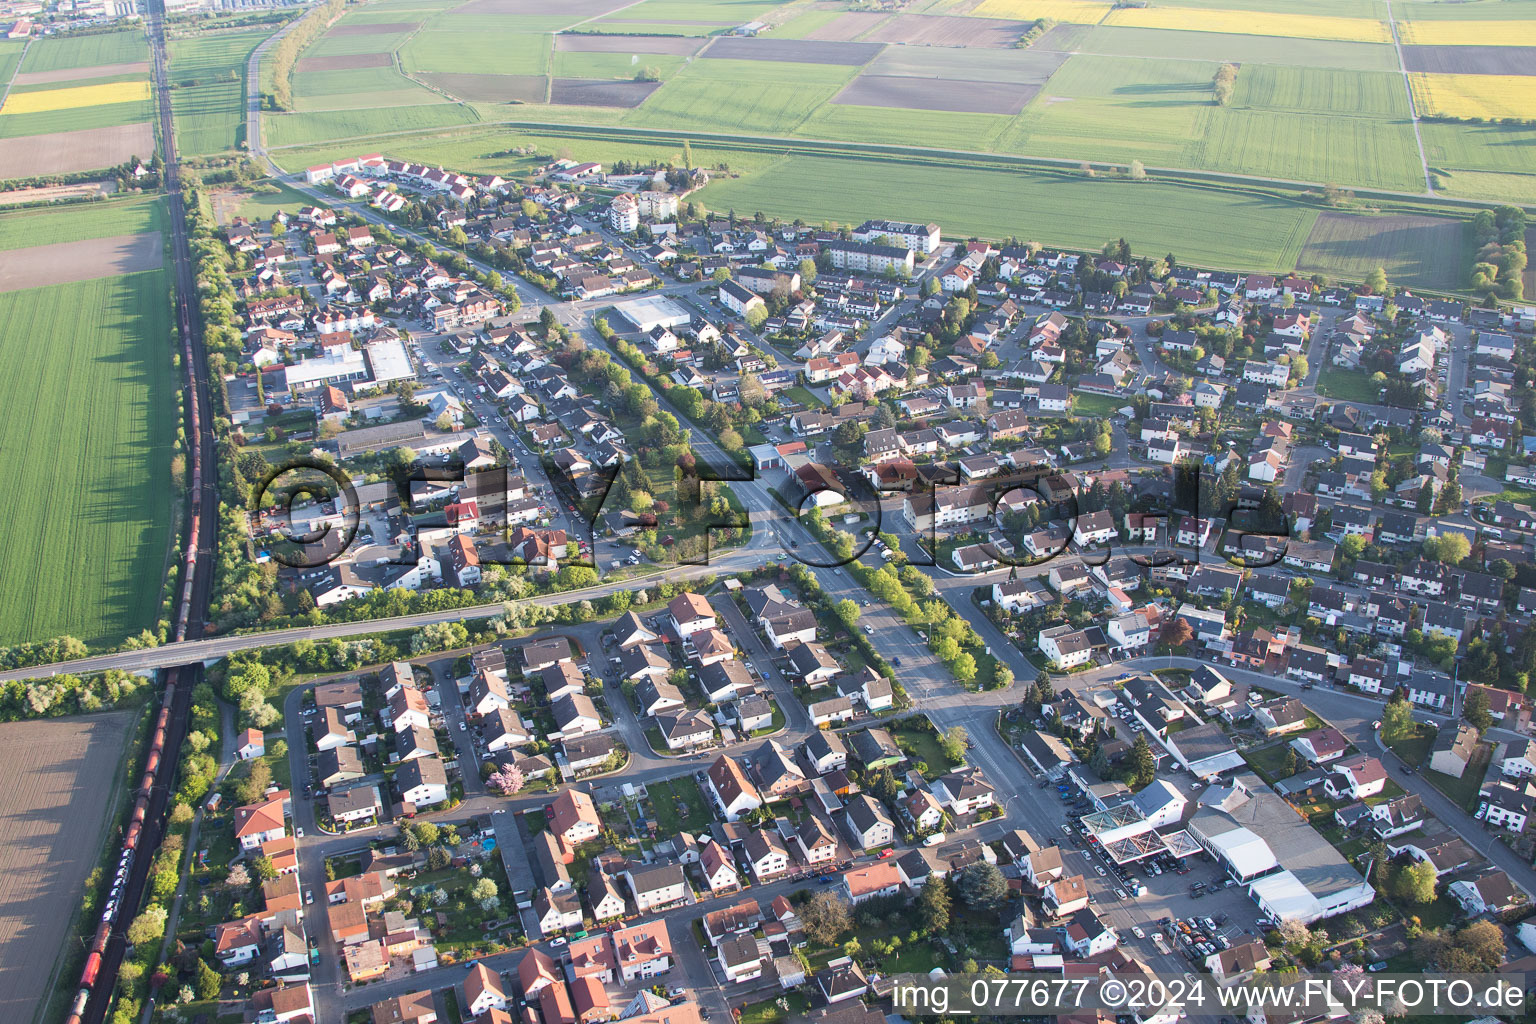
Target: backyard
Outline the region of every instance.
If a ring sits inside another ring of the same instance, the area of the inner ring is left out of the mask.
[[[695,835],[708,828],[713,818],[704,794],[695,780],[687,777],[646,784],[651,814],[657,822],[659,835],[669,837],[685,831]]]

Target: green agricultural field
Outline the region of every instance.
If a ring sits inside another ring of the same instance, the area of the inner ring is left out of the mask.
[[[91,35],[65,36],[36,40],[28,49],[21,68],[25,72],[44,72],[104,65],[149,61],[148,41],[142,31],[126,31]]]
[[[11,96],[87,87],[102,86],[123,83],[144,82],[146,74],[129,72],[122,74],[54,81],[44,83],[18,84],[12,86],[9,92]]]
[[[679,55],[638,53],[634,54],[558,51],[553,54],[552,74],[556,77],[567,78],[633,80],[638,72],[654,70],[662,81],[670,78],[687,65],[687,59]]]
[[[64,207],[11,212],[0,215],[0,251],[18,249],[36,245],[69,242],[153,231],[167,231],[164,206],[157,198],[137,197],[130,199]],[[0,331],[5,325],[0,320]]]
[[[1515,173],[1531,173],[1536,163],[1532,159],[1536,152],[1536,127],[1487,124],[1463,124],[1423,122],[1421,127],[1428,163],[1433,167]]]
[[[9,82],[16,71],[25,47],[25,42],[18,40],[0,40],[0,82]]]
[[[1259,64],[1242,68],[1238,74],[1233,106],[1322,114],[1406,119],[1410,117],[1407,90],[1401,75],[1396,73],[1354,71]]]
[[[171,461],[178,411],[173,369],[167,274],[151,272],[0,294],[0,354],[11,371],[0,386],[0,459],[12,494],[31,496],[0,508],[0,527],[11,540],[11,556],[0,563],[0,644],[34,640],[65,633],[87,641],[115,642],[152,624],[158,612],[158,593],[167,553],[172,498]]]
[[[508,176],[524,174],[558,154],[568,153],[572,158],[612,163],[621,159],[633,162],[669,162],[680,166],[683,160],[681,143],[671,140],[657,142],[561,137],[528,130],[483,127],[456,132],[339,144],[333,143],[285,150],[273,155],[281,167],[291,171],[368,151],[386,149],[392,158],[423,163],[430,159],[466,173],[497,173]],[[726,165],[735,173],[750,173],[770,169],[780,157],[759,148],[718,146],[698,142],[691,147],[695,165],[710,167]],[[534,157],[492,156],[523,145],[535,148]]]
[[[774,38],[802,38],[822,28],[838,18],[844,11],[832,9],[830,10],[807,10],[775,28],[772,34]]]
[[[998,151],[1001,147],[1003,137],[1013,123],[1013,117],[1000,115],[825,104],[819,108],[796,129],[795,134],[807,138],[835,140],[856,140],[862,143],[911,146],[922,146],[984,152]]]
[[[296,72],[293,77],[293,91],[297,108],[301,111],[346,109],[391,106],[408,106],[449,102],[445,98],[403,76],[391,66],[349,70],[307,71]]]
[[[1198,116],[1213,106],[1211,80],[1218,65],[1191,61],[1122,59],[1080,55],[1070,58],[1026,107],[1003,138],[1001,148],[1007,152],[1085,160],[1140,160],[1153,166],[1181,166],[1191,140],[1196,137]]]
[[[552,41],[550,35],[508,31],[516,21],[496,32],[489,27],[444,31],[433,26],[418,32],[399,51],[403,67],[410,72],[445,72],[526,75],[548,74]]]
[[[785,135],[793,132],[796,127],[854,77],[857,67],[722,59],[697,61],[662,85],[647,101],[625,118],[625,123],[643,127]]]
[[[171,96],[178,150],[182,156],[205,156],[237,149],[244,140],[246,63],[253,49],[272,32],[268,27],[253,30],[202,35],[169,41]]]
[[[154,116],[152,100],[146,100],[85,106],[68,109],[19,114],[6,113],[0,116],[0,138],[11,138],[33,135],[134,124],[152,120]]]
[[[1126,57],[1157,57],[1248,64],[1265,63],[1361,70],[1397,70],[1394,47],[1383,44],[1109,26],[1095,26],[1083,33],[1073,47],[1077,52]]]
[[[1295,268],[1302,274],[1320,273],[1340,280],[1362,280],[1379,266],[1384,268],[1390,281],[1418,289],[1451,290],[1460,287],[1467,262],[1465,250],[1468,243],[1465,222],[1453,218],[1412,215],[1371,216],[1328,211],[1319,215]]]
[[[396,51],[407,41],[411,33],[406,31],[396,33],[374,34],[325,34],[301,54],[301,59],[311,57],[382,53]],[[344,18],[337,26],[349,24]],[[408,18],[406,14],[400,14],[399,18]]]
[[[616,21],[620,24],[631,22],[686,23],[707,22],[726,27],[732,27],[756,20],[780,5],[784,0],[645,0],[596,23],[606,28]]]
[[[1156,182],[1098,179],[1026,170],[887,161],[879,162],[812,156],[790,156],[763,172],[714,181],[697,195],[712,211],[761,212],[790,219],[855,223],[877,210],[892,218],[919,222],[936,219],[956,236],[1019,237],[1047,244],[1095,251],[1107,241],[1124,236],[1137,252],[1174,252],[1182,262],[1211,267],[1238,266],[1279,270],[1292,268],[1317,215],[1315,209],[1265,196]]]
[[[1411,122],[1362,118],[1342,119],[1336,116],[1210,107],[1203,109],[1181,166],[1293,180],[1332,182],[1409,191],[1423,191],[1423,175]]]
[[[1536,204],[1536,174],[1507,174],[1491,172],[1457,170],[1436,173],[1436,191],[1457,197],[1482,199],[1494,202]]]
[[[303,145],[326,141],[364,137],[390,132],[449,127],[474,123],[479,119],[474,111],[461,105],[443,103],[393,108],[369,108],[350,110],[332,110],[264,117],[262,122],[267,144],[271,146]]]
[[[1301,15],[1320,15],[1361,18],[1386,18],[1385,4],[1380,0],[1159,0],[1158,7],[1221,10],[1241,10],[1265,13],[1281,13]]]
[[[1479,20],[1519,20],[1536,19],[1536,0],[1457,0],[1451,3],[1444,0],[1408,0],[1394,5],[1394,14],[1398,21],[1421,21],[1444,20],[1464,21]]]

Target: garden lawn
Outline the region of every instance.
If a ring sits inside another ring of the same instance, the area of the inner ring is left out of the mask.
[[[1287,739],[1278,743],[1258,749],[1248,749],[1243,752],[1243,757],[1261,776],[1271,783],[1283,778],[1288,777],[1284,767],[1287,760],[1287,751],[1292,750]]]
[[[707,828],[713,817],[709,809],[705,796],[693,778],[689,776],[661,782],[647,784],[651,810],[662,835],[669,836],[685,831],[695,834],[702,829]],[[678,813],[679,802],[686,807],[686,813]]]
[[[956,764],[945,756],[937,733],[904,725],[888,726],[899,748],[915,761],[920,760],[928,765],[928,777],[935,778],[950,770]]]
[[[1389,742],[1388,746],[1402,760],[1411,767],[1420,766],[1425,763],[1435,735],[1435,728],[1427,725],[1418,725],[1414,733]]]
[[[1379,387],[1371,382],[1371,373],[1364,370],[1354,370],[1330,365],[1322,368],[1319,374],[1317,389],[1320,395],[1356,402],[1375,404],[1380,400]]]
[[[1116,410],[1128,404],[1126,400],[1104,395],[1075,393],[1071,396],[1073,415],[1080,417],[1107,418],[1114,414]]]
[[[1491,744],[1484,742],[1479,744],[1471,760],[1460,778],[1427,769],[1423,771],[1424,776],[1448,797],[1470,813],[1475,812],[1480,798],[1480,790],[1486,774],[1492,750]]]
[[[179,407],[174,382],[167,276],[158,271],[0,294],[0,355],[9,371],[0,387],[0,461],[13,499],[0,510],[0,528],[11,540],[9,557],[0,563],[0,645],[69,634],[89,642],[115,642],[153,624],[157,616],[171,520],[171,460]]]

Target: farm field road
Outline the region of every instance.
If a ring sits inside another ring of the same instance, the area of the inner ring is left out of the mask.
[[[0,803],[0,929],[0,1020],[30,1021],[43,995],[79,899],[83,881],[96,864],[106,809],[114,789],[110,783],[119,764],[133,713],[118,712],[65,719],[0,724],[0,748],[7,752],[6,795]]]

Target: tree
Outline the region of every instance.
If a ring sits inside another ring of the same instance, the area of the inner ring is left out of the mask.
[[[252,867],[257,877],[263,882],[272,880],[277,877],[277,871],[270,857],[263,855],[256,858],[252,863]]]
[[[1288,746],[1284,764],[1285,777],[1289,777],[1296,774],[1299,769],[1299,758],[1295,749]]]
[[[468,897],[477,902],[494,899],[498,896],[498,888],[496,882],[492,879],[485,876],[473,882],[468,891]]]
[[[244,889],[250,887],[251,881],[249,872],[244,864],[236,863],[230,867],[226,875],[225,881],[228,886],[235,889]]]
[[[1368,275],[1363,283],[1370,293],[1376,295],[1383,295],[1387,293],[1389,286],[1385,271],[1383,267],[1378,266]]]
[[[1382,718],[1381,734],[1385,742],[1392,743],[1411,732],[1413,727],[1412,707],[1399,689],[1384,707]]]
[[[440,829],[435,823],[424,821],[412,822],[408,829],[415,836],[421,847],[429,846],[437,842],[440,837]]]
[[[1427,515],[1432,511],[1434,499],[1434,487],[1431,479],[1426,479],[1419,492],[1416,499],[1416,508],[1419,513]]]
[[[1135,772],[1133,784],[1137,786],[1146,786],[1155,778],[1156,770],[1156,760],[1144,734],[1138,734],[1132,748],[1131,756]]]
[[[1425,539],[1422,549],[1425,557],[1450,565],[1458,565],[1470,555],[1470,543],[1465,535],[1454,532],[1448,532]]]
[[[1434,901],[1436,894],[1436,872],[1433,865],[1425,861],[1419,861],[1398,871],[1394,880],[1395,894],[1400,901],[1417,905],[1425,905]]]
[[[1469,687],[1465,698],[1462,715],[1463,719],[1481,732],[1485,731],[1492,726],[1493,721],[1490,711],[1490,700],[1486,691],[1480,688]]]
[[[451,863],[452,857],[448,850],[441,846],[434,846],[428,852],[427,865],[429,869],[434,871],[446,868]]]
[[[996,866],[985,861],[979,861],[968,866],[960,875],[957,886],[960,897],[970,908],[984,912],[995,912],[1009,900],[1007,881]]]
[[[957,680],[964,685],[968,685],[974,682],[978,673],[978,667],[974,656],[967,652],[962,652],[954,660],[950,667]]]
[[[837,602],[833,607],[833,612],[845,628],[850,631],[854,630],[859,620],[860,612],[858,604],[851,599],[844,599]]]
[[[1187,618],[1180,616],[1171,620],[1164,631],[1163,640],[1171,646],[1176,647],[1182,647],[1190,642],[1194,636],[1193,628]]]
[[[127,931],[128,941],[135,946],[152,942],[162,937],[165,929],[167,914],[166,907],[159,905],[152,905],[137,916],[130,924]]]
[[[809,286],[814,284],[817,278],[817,268],[813,259],[809,258],[803,258],[799,264],[798,269],[802,282],[802,286]]]
[[[198,998],[203,1001],[210,1001],[219,997],[222,980],[220,974],[209,966],[206,961],[199,959],[197,975],[197,990]]]
[[[525,781],[523,773],[513,765],[509,763],[503,765],[487,779],[487,786],[503,795],[510,795],[520,791]]]
[[[823,946],[832,946],[852,925],[852,918],[848,903],[834,893],[823,891],[812,896],[801,909],[799,915],[803,930],[809,940]]]
[[[947,730],[941,739],[941,747],[947,759],[953,763],[963,762],[968,743],[968,734],[966,728],[957,725]]]
[[[1366,542],[1364,537],[1356,534],[1348,534],[1340,541],[1340,548],[1343,555],[1350,560],[1358,560],[1365,549]]]
[[[242,804],[255,803],[263,798],[272,779],[271,767],[263,760],[258,759],[250,761],[246,778],[242,780],[237,788],[237,797]]]
[[[929,877],[922,887],[917,902],[917,909],[922,928],[930,934],[943,934],[950,925],[952,903],[948,882],[941,876],[934,875]]]

